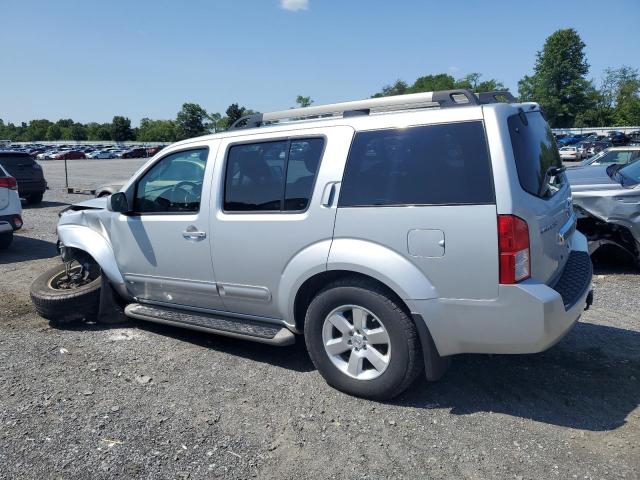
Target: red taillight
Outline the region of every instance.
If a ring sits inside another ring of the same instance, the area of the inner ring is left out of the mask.
[[[17,180],[13,177],[10,176],[6,177],[0,177],[0,188],[7,188],[13,190],[17,190]]]
[[[530,251],[528,227],[526,222],[522,219],[513,215],[498,215],[498,235],[499,257],[499,276],[501,284],[513,284],[530,277]]]

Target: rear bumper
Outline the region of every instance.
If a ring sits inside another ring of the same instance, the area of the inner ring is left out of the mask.
[[[591,291],[592,273],[586,238],[578,231],[571,237],[570,258],[561,277],[553,287],[530,279],[517,285],[500,285],[498,298],[489,300],[436,299],[410,302],[410,307],[425,319],[440,355],[467,353],[519,354],[542,352],[557,343],[576,323],[585,307]]]
[[[18,187],[19,195],[22,196],[31,194],[35,194],[44,193],[47,185],[45,179],[37,181],[18,181]]]

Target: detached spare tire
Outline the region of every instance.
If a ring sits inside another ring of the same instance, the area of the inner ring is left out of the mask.
[[[98,267],[83,275],[78,275],[82,270],[81,266],[76,264],[71,266],[68,273],[63,263],[49,269],[36,278],[30,289],[30,296],[38,314],[54,323],[65,324],[87,320],[94,320],[97,316],[99,303],[101,280],[101,273]]]

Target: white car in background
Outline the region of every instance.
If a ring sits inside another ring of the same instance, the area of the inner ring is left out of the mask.
[[[85,155],[90,159],[110,159],[115,158],[115,154],[113,152],[107,151],[95,151]]]
[[[17,188],[17,181],[0,164],[0,250],[8,248],[11,244],[13,240],[13,232],[21,228],[23,224],[21,215],[22,211],[21,204]]]
[[[566,146],[559,149],[560,158],[564,161],[564,160],[569,161],[576,161],[581,159],[581,155],[577,147],[573,146]]]

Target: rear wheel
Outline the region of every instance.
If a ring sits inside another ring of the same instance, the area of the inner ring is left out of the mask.
[[[30,296],[38,314],[54,323],[63,324],[95,319],[98,311],[101,280],[101,272],[98,266],[86,269],[78,264],[71,264],[68,268],[66,264],[60,264],[42,273],[31,285]]]
[[[33,205],[41,203],[43,199],[43,193],[35,193],[28,196],[27,197],[27,203]]]
[[[3,250],[9,248],[13,240],[13,232],[11,231],[0,234],[0,250]]]
[[[336,389],[352,395],[375,399],[389,399],[403,392],[416,378],[423,367],[422,356],[416,327],[397,300],[376,283],[355,279],[335,282],[319,293],[313,300],[308,309],[305,324],[305,339],[310,356],[315,366],[328,383]]]

